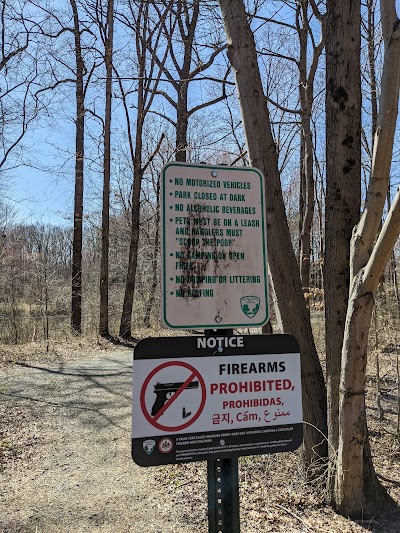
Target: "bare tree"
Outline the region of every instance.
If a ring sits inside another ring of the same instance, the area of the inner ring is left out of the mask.
[[[296,11],[296,26],[299,37],[300,46],[299,67],[299,85],[302,133],[301,138],[301,155],[300,218],[300,247],[299,260],[301,279],[303,290],[307,290],[310,283],[311,234],[314,216],[315,194],[314,163],[314,152],[313,135],[311,123],[314,100],[314,83],[319,61],[325,42],[325,19],[319,11],[315,3],[308,0],[301,0],[298,4]],[[321,34],[320,41],[316,44],[309,19],[308,8],[311,4],[313,13],[320,22],[320,30]],[[307,70],[308,42],[310,38],[312,46],[312,59],[309,67]]]
[[[91,78],[97,66],[96,57],[92,62],[89,70],[85,64],[84,51],[86,47],[82,41],[82,37],[85,32],[90,33],[81,20],[76,0],[69,0],[72,11],[72,28],[63,26],[58,35],[66,31],[72,32],[74,36],[74,50],[75,60],[74,79],[57,80],[53,87],[66,82],[73,82],[75,86],[76,103],[75,126],[75,178],[74,201],[74,225],[72,255],[72,288],[71,311],[71,327],[77,333],[81,333],[82,329],[82,257],[83,235],[83,206],[85,149],[85,99]]]
[[[111,163],[111,119],[112,89],[113,61],[113,39],[114,17],[114,0],[108,0],[107,5],[107,13],[106,26],[104,29],[104,54],[106,70],[106,93],[104,131],[104,152],[103,175],[103,197],[102,220],[102,243],[100,273],[100,302],[99,335],[104,336],[109,336],[108,310],[109,290],[109,249],[110,185]]]
[[[75,0],[70,0],[70,4],[73,12],[73,20],[75,47],[76,77],[76,119],[75,123],[76,127],[75,142],[76,149],[75,156],[75,183],[74,206],[74,224],[73,247],[72,270],[72,289],[71,312],[71,323],[72,329],[78,333],[81,333],[82,312],[82,249],[83,227],[83,197],[84,175],[84,133],[85,111],[84,105],[85,97],[84,83],[85,67],[82,51],[81,36],[81,29],[77,5]]]
[[[150,318],[153,310],[157,288],[159,281],[158,265],[159,263],[159,245],[160,223],[160,174],[157,170],[153,170],[152,175],[152,183],[156,198],[155,215],[154,226],[155,226],[153,250],[153,254],[151,266],[152,278],[149,297],[147,302],[144,319],[144,326],[148,328],[150,327]]]
[[[293,4],[289,3],[288,7],[294,10],[295,24],[289,24],[288,19],[283,22],[279,19],[271,18],[257,14],[255,18],[276,26],[285,41],[293,42],[293,33],[297,33],[298,43],[298,53],[291,55],[273,46],[280,33],[271,35],[272,43],[262,47],[261,54],[268,56],[269,61],[273,60],[273,64],[266,66],[269,76],[277,78],[275,82],[274,93],[284,95],[280,102],[274,100],[270,94],[271,88],[267,86],[267,99],[272,106],[285,114],[294,115],[300,124],[300,182],[299,205],[299,265],[303,291],[307,294],[310,281],[311,236],[314,216],[315,195],[314,160],[314,139],[315,135],[312,128],[312,119],[314,103],[314,86],[320,58],[324,47],[325,39],[325,16],[321,14],[316,3],[309,0],[301,0]],[[298,103],[289,104],[294,99],[285,77],[283,81],[277,66],[281,62],[285,71],[298,70]],[[273,131],[281,128],[285,121],[283,117],[278,122]],[[278,150],[280,150],[279,139],[275,133],[274,138]],[[298,127],[295,121],[294,136],[297,137]],[[290,159],[291,154],[289,150],[285,159]],[[319,41],[315,40],[319,31]]]
[[[189,103],[189,88],[192,81],[199,80],[199,76],[212,66],[216,58],[226,47],[222,44],[217,33],[213,43],[198,43],[196,39],[200,14],[200,0],[189,2],[185,0],[170,3],[164,0],[164,4],[168,6],[170,17],[164,24],[163,30],[167,38],[170,62],[159,60],[156,49],[151,49],[157,62],[174,94],[170,95],[168,90],[157,89],[157,94],[161,94],[174,110],[176,114],[176,119],[172,119],[167,114],[163,115],[176,129],[176,160],[183,162],[187,160],[188,131],[189,118],[200,110],[224,100],[227,96],[225,88],[229,70],[226,71],[222,80],[213,79],[222,83],[222,94],[190,108]]]
[[[393,0],[381,1],[381,10],[386,46],[384,68],[382,76],[382,93],[375,137],[371,176],[365,208],[352,237],[350,252],[347,256],[348,265],[343,261],[343,279],[350,270],[350,290],[345,301],[347,311],[342,344],[338,346],[341,353],[340,383],[336,392],[339,397],[339,433],[337,453],[338,463],[336,475],[336,506],[346,515],[356,516],[374,513],[389,499],[377,481],[372,464],[366,427],[365,400],[365,375],[368,335],[375,293],[379,278],[395,244],[400,228],[400,191],[396,196],[375,244],[386,196],[398,107],[400,72],[398,20]],[[243,3],[239,0],[220,0],[228,41],[228,55],[234,68],[251,162],[265,173],[267,196],[266,206],[269,237],[270,265],[284,330],[297,336],[301,345],[304,394],[303,398],[306,422],[305,451],[310,459],[312,446],[320,441],[316,433],[308,430],[308,424],[312,423],[326,436],[324,403],[325,393],[322,373],[314,350],[309,321],[304,305],[299,277],[297,273],[283,206],[275,148],[272,140],[269,117],[263,102],[264,97],[258,67],[253,35],[248,24]],[[359,30],[353,28],[357,19],[360,25],[359,8],[336,1],[337,5],[328,7],[342,10],[342,17],[336,16],[330,29],[332,35],[341,31],[342,39],[336,38],[336,47],[348,38],[351,42],[340,59],[348,64],[342,77],[327,76],[329,95],[343,114],[327,114],[327,129],[335,125],[335,133],[342,142],[332,164],[348,153],[348,143],[353,144],[358,163],[348,155],[340,171],[349,175],[360,162],[360,134],[360,120],[350,129],[348,115],[352,106],[359,108],[353,112],[360,118],[360,84],[349,72],[359,77],[359,57],[360,51]],[[354,170],[355,202],[359,197],[360,171]],[[337,187],[337,203],[349,201],[349,197]],[[332,224],[327,239],[340,240]],[[356,127],[353,139],[347,137]],[[347,91],[349,80],[355,84]],[[346,28],[355,30],[347,36]],[[285,261],[280,261],[284,249]]]
[[[33,20],[27,12],[29,1],[17,2],[2,0],[0,7],[0,77],[1,81],[0,104],[0,172],[4,172],[12,154],[20,147],[29,127],[37,117],[42,107],[39,101],[35,96],[36,86],[39,82],[40,75],[38,71],[38,53],[39,49],[36,37],[36,28],[42,21]],[[22,150],[18,161],[14,161],[10,166],[18,166],[21,162]]]
[[[141,2],[137,8],[133,1],[129,1],[129,14],[119,14],[120,19],[135,35],[137,63],[138,67],[136,99],[136,121],[134,130],[129,110],[129,96],[132,91],[124,87],[123,76],[113,67],[117,77],[126,120],[130,156],[133,174],[133,182],[130,207],[131,213],[130,243],[124,299],[119,332],[121,337],[129,339],[131,335],[132,325],[132,312],[138,256],[140,232],[140,201],[143,177],[148,167],[160,148],[164,135],[162,134],[152,154],[144,162],[143,153],[143,134],[146,117],[151,109],[160,79],[160,74],[169,50],[167,45],[162,61],[156,61],[155,55],[149,53],[149,49],[153,50],[157,49],[162,35],[161,31],[167,14],[167,10],[160,11],[156,5],[157,15],[154,22],[151,13],[151,4]]]
[[[324,271],[325,291],[325,319],[327,374],[328,428],[332,454],[332,466],[335,462],[335,458],[338,442],[338,423],[339,405],[338,394],[341,356],[348,298],[350,277],[350,241],[353,229],[359,219],[361,195],[360,179],[361,175],[361,125],[360,32],[361,18],[359,2],[327,1],[326,66],[326,120],[327,124],[326,141],[327,176],[325,210],[325,230],[326,234]]]
[[[364,210],[352,236],[350,251],[350,287],[341,359],[339,394],[339,435],[336,483],[336,501],[339,511],[346,515],[357,516],[367,513],[371,514],[392,502],[380,484],[374,471],[369,444],[366,420],[365,395],[367,346],[375,295],[381,275],[394,247],[400,231],[400,190],[396,195],[383,225],[379,232],[388,187],[398,109],[400,81],[400,22],[396,10],[395,0],[381,0],[380,7],[385,49],[378,114],[374,140],[372,166]]]
[[[293,250],[286,217],[278,168],[277,151],[272,137],[271,126],[258,66],[254,38],[248,22],[242,0],[220,0],[227,38],[227,53],[234,70],[240,103],[249,156],[252,165],[258,168],[264,173],[266,182],[266,208],[268,239],[269,262],[273,283],[273,287],[278,299],[281,318],[284,331],[291,333],[299,340],[302,357],[303,401],[306,422],[305,431],[305,461],[310,464],[317,459],[326,458],[327,448],[325,438],[327,432],[326,423],[326,401],[324,380],[314,341],[308,312],[304,300],[296,258]],[[283,249],[285,260],[281,261]]]

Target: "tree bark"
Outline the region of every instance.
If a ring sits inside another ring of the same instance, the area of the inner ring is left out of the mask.
[[[180,81],[179,86],[180,88],[177,95],[177,106],[176,135],[176,161],[182,162],[186,162],[187,158],[187,142],[188,120],[188,82],[186,81]],[[187,70],[186,74],[181,74],[183,80],[189,75],[189,69],[185,69]]]
[[[338,398],[342,350],[350,283],[350,242],[353,229],[359,220],[361,189],[361,125],[360,26],[361,22],[360,1],[352,2],[345,0],[327,0],[326,46],[326,192],[325,215],[325,261],[324,265],[325,301],[326,363],[328,412],[328,429],[331,454],[329,484],[329,490],[333,490],[335,460],[338,443],[338,427],[339,407]]]
[[[300,241],[299,262],[301,281],[304,293],[309,292],[310,278],[311,235],[314,215],[315,199],[314,158],[313,138],[311,124],[311,120],[314,94],[314,80],[319,60],[324,44],[325,25],[321,16],[318,15],[321,21],[321,39],[318,45],[313,44],[313,58],[307,74],[308,38],[309,34],[308,9],[309,0],[302,0],[298,3],[296,15],[296,25],[299,38],[300,49],[299,62],[299,95],[301,111],[301,162],[300,177]]]
[[[377,100],[377,84],[375,64],[375,0],[367,0],[368,19],[367,26],[368,56],[370,79],[371,114],[371,122],[372,144],[375,135],[376,129],[378,109]]]
[[[352,261],[351,265],[352,275],[356,274],[367,262],[372,249],[380,225],[389,182],[389,176],[392,159],[395,129],[397,120],[400,82],[400,21],[397,17],[394,0],[381,0],[381,16],[384,33],[385,49],[383,69],[381,81],[381,93],[377,123],[374,139],[372,165],[366,200],[366,205],[352,241]]]
[[[368,438],[365,401],[366,368],[368,345],[368,336],[374,304],[374,296],[378,286],[380,277],[390,256],[400,231],[400,192],[398,192],[367,265],[359,271],[352,281],[342,353],[341,378],[339,392],[339,440],[337,458],[336,491],[335,496],[337,509],[344,515],[353,517],[370,516],[394,503],[379,482],[374,471]]]
[[[106,86],[105,122],[104,125],[104,153],[103,176],[103,196],[102,219],[102,242],[100,272],[100,303],[99,334],[106,337],[109,336],[109,319],[108,315],[109,299],[109,225],[110,193],[111,155],[111,116],[112,94],[113,51],[114,2],[114,0],[108,0],[107,19],[107,35],[105,43]]]
[[[360,509],[364,508],[362,499],[364,446],[366,440],[365,379],[366,360],[368,339],[368,327],[371,320],[374,303],[373,294],[359,294],[359,289],[355,286],[350,297],[348,317],[342,350],[347,353],[352,352],[352,358],[344,357],[343,362],[340,385],[340,400],[339,437],[336,484],[336,504],[339,512],[353,517],[359,514]],[[354,284],[360,283],[356,279]]]
[[[142,159],[142,152],[143,140],[142,138],[145,115],[145,77],[146,55],[147,51],[146,44],[146,33],[148,17],[148,6],[141,5],[139,8],[138,20],[142,20],[142,24],[138,24],[136,39],[136,51],[139,65],[138,72],[137,113],[134,152],[132,155],[133,169],[133,181],[131,207],[131,227],[129,253],[123,307],[121,317],[119,333],[122,338],[129,340],[132,336],[132,321],[133,301],[134,297],[139,244],[140,232],[140,200],[143,176]]]
[[[178,71],[179,75],[179,80],[177,84],[177,100],[176,109],[177,113],[176,124],[176,161],[187,162],[187,137],[189,113],[188,108],[188,85],[191,77],[190,68],[192,60],[193,45],[200,7],[200,0],[195,0],[192,7],[193,11],[191,20],[189,19],[188,4],[183,2],[183,9],[186,13],[185,19],[186,21],[186,35],[182,24],[179,24],[180,32],[184,45],[183,61],[182,66]],[[179,12],[178,17],[182,16]]]
[[[397,117],[400,81],[400,22],[396,13],[394,0],[381,0],[382,29],[385,41],[385,52],[381,86],[381,95],[373,151],[372,167],[364,211],[354,232],[351,244],[351,289],[342,354],[340,390],[338,465],[336,479],[336,505],[343,514],[356,517],[370,515],[393,503],[377,479],[372,462],[365,418],[365,398],[364,393],[366,377],[365,371],[367,352],[367,343],[374,297],[381,276],[394,247],[400,231],[400,192],[398,191],[375,244],[375,238],[381,223],[388,184],[393,148],[394,134]]]
[[[150,318],[151,314],[154,304],[156,292],[157,287],[159,278],[158,268],[159,254],[159,242],[160,220],[160,179],[158,176],[156,187],[156,205],[155,228],[154,242],[153,255],[152,266],[153,276],[150,291],[149,299],[147,303],[146,310],[144,318],[144,326],[148,328],[150,327]]]
[[[140,232],[140,199],[143,175],[142,162],[142,143],[143,121],[143,86],[138,90],[138,117],[136,131],[135,151],[134,174],[134,179],[132,195],[131,216],[131,232],[127,274],[126,280],[124,300],[119,333],[122,338],[129,339],[132,337],[132,315],[138,255]],[[143,83],[139,79],[139,86]]]
[[[75,332],[80,334],[82,330],[82,249],[83,227],[83,198],[84,176],[84,120],[85,116],[84,101],[84,74],[85,68],[82,53],[80,27],[77,5],[75,0],[70,0],[73,13],[75,48],[76,72],[76,141],[75,164],[74,219],[72,262],[72,291],[71,314],[71,327]]]
[[[264,172],[266,188],[266,211],[269,263],[284,331],[292,334],[298,339],[301,351],[304,417],[306,421],[304,439],[304,457],[308,465],[325,459],[327,452],[326,437],[326,395],[323,374],[316,350],[310,323],[309,314],[304,301],[297,262],[292,246],[281,189],[276,147],[273,141],[270,120],[262,85],[257,60],[254,38],[248,23],[242,0],[220,0],[220,4],[226,32],[228,56],[234,70],[249,156],[252,165]]]

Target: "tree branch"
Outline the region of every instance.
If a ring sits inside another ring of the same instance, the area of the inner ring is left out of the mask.
[[[206,63],[198,65],[190,74],[189,77],[191,79],[195,77],[198,73],[202,72],[211,66],[218,54],[219,55],[226,47],[226,45],[222,45],[224,46],[219,46],[211,55]]]
[[[352,255],[351,271],[353,276],[362,267],[367,263],[380,225],[389,181],[389,176],[392,160],[395,128],[398,114],[398,106],[400,82],[400,33],[395,27],[385,52],[382,76],[380,106],[377,121],[377,128],[374,136],[372,165],[365,207],[352,239],[352,245],[355,249]]]
[[[159,151],[161,147],[163,141],[165,137],[165,133],[162,133],[156,147],[152,153],[149,157],[146,163],[143,167],[143,174],[147,169],[149,165],[150,165],[155,157]]]
[[[203,103],[197,106],[188,111],[188,116],[190,116],[201,109],[217,103],[227,98],[227,96],[228,95],[224,94],[210,101],[206,102]]]
[[[29,43],[28,38],[25,46],[19,47],[5,56],[4,56],[0,62],[0,72],[4,67],[12,58],[21,53],[25,50],[27,49]]]
[[[176,109],[177,108],[177,104],[165,91],[161,90],[157,90],[153,93],[156,94],[163,96],[168,102],[168,103]]]
[[[388,261],[392,253],[400,232],[400,188],[396,193],[395,197],[380,233],[364,272],[363,279],[365,292],[374,292],[378,286],[379,280]]]
[[[270,103],[274,106],[281,110],[281,111],[294,114],[302,114],[302,110],[300,109],[293,109],[287,108],[276,102],[271,99],[270,97],[266,96],[266,101]]]

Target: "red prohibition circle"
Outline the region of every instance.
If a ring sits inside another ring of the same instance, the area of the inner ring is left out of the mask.
[[[185,429],[194,423],[199,417],[204,409],[206,398],[206,387],[203,379],[198,370],[186,362],[176,361],[171,361],[162,364],[152,370],[145,380],[141,389],[140,398],[141,409],[148,422],[156,428],[166,432],[179,431]],[[154,376],[157,373],[164,368],[170,367],[171,366],[179,366],[187,369],[197,377],[201,386],[202,396],[200,405],[197,411],[193,417],[182,425],[169,427],[158,423],[148,412],[145,402],[145,392],[150,381]]]

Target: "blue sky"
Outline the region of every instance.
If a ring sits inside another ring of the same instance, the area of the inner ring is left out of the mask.
[[[9,192],[6,196],[9,202],[14,208],[17,221],[29,224],[37,222],[59,224],[69,224],[67,217],[71,217],[73,204],[73,160],[63,165],[64,159],[60,151],[66,151],[73,155],[74,148],[73,125],[61,120],[57,125],[37,127],[33,127],[27,133],[24,139],[23,160],[27,164],[21,165],[8,171],[6,179]]]
[[[56,179],[49,173],[32,168],[23,166],[14,172],[15,177],[13,183],[12,189],[13,193],[12,203],[16,212],[17,220],[27,224],[39,222],[59,225],[69,224],[67,217],[71,217],[73,201],[73,180]]]

